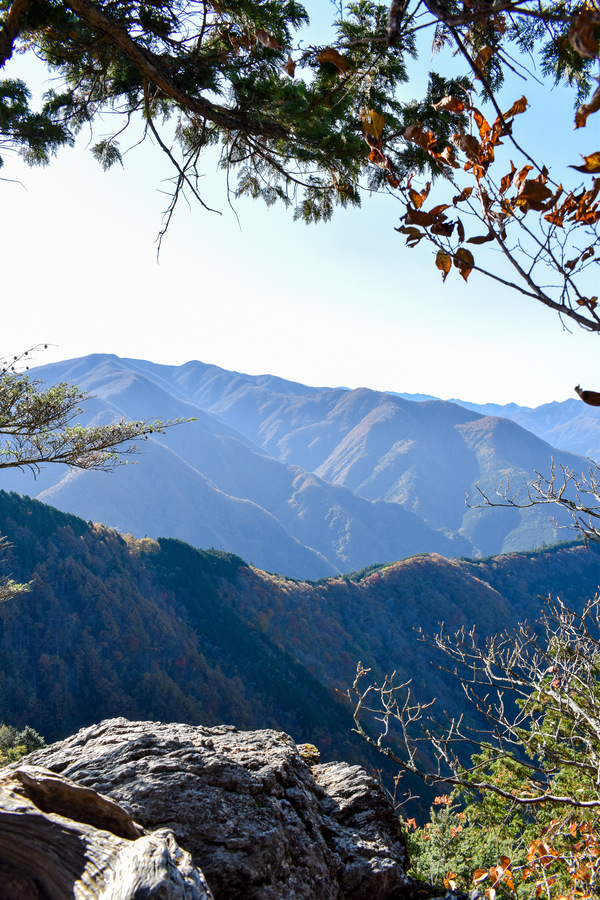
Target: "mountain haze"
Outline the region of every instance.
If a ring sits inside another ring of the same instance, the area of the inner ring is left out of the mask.
[[[490,494],[509,477],[513,492],[533,478],[536,471],[549,471],[551,458],[578,470],[586,464],[577,457],[557,450],[507,419],[483,415],[453,403],[436,400],[417,402],[369,389],[313,388],[270,376],[248,376],[199,362],[168,366],[100,354],[34,369],[32,374],[49,382],[68,380],[94,395],[86,404],[86,423],[120,419],[196,417],[194,421],[150,438],[138,466],[125,466],[111,475],[46,468],[35,483],[27,473],[5,471],[0,486],[30,494],[61,509],[142,537],[166,534],[194,544],[237,553],[262,568],[300,578],[317,578],[423,552],[435,552],[448,556],[477,556],[550,544],[563,536],[549,519],[546,509],[472,509],[465,505],[465,496],[477,497],[476,483]]]

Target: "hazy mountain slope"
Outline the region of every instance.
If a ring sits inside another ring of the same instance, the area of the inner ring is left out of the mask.
[[[48,467],[35,485],[27,473],[8,472],[1,482],[4,488],[29,493],[64,510],[138,536],[166,534],[199,545],[237,552],[264,569],[312,579],[429,549],[449,554],[473,552],[472,544],[463,539],[433,533],[420,518],[394,504],[375,504],[357,497],[344,487],[334,487],[295,466],[285,465],[262,452],[244,436],[213,415],[171,393],[165,387],[113,357],[89,359],[91,367],[85,373],[79,360],[58,373],[55,366],[45,374],[48,380],[70,378],[95,396],[88,404],[90,421],[158,416],[164,419],[195,415],[196,421],[169,430],[147,441],[139,465],[123,467],[112,474],[56,472]]]
[[[495,404],[480,405],[462,401],[453,401],[471,410],[486,415],[507,417],[554,446],[584,456],[589,456],[593,459],[600,459],[600,409],[588,406],[579,399],[574,398],[561,402],[553,402],[533,408],[521,407],[513,403],[502,406]]]
[[[151,450],[134,471],[119,472],[108,479],[86,475],[59,479],[47,469],[34,493],[64,509],[142,535],[166,534],[236,552],[267,569],[301,577],[317,577],[428,550],[453,555],[486,554],[553,543],[561,537],[546,508],[525,510],[484,510],[465,507],[465,496],[477,497],[476,483],[490,495],[509,477],[514,491],[534,478],[536,471],[549,472],[551,458],[575,469],[586,464],[574,456],[560,452],[508,420],[482,416],[456,404],[439,401],[417,402],[363,388],[355,390],[311,388],[268,376],[247,376],[194,361],[178,367],[100,355],[46,366],[34,372],[50,380],[70,379],[95,395],[91,415],[130,418],[196,416],[197,422],[173,429],[147,443]],[[33,493],[32,486],[14,473],[0,483],[10,489]]]

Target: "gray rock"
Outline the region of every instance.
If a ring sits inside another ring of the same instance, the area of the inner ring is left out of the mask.
[[[0,900],[66,900],[69,896],[82,900],[168,900],[213,900],[202,874],[193,865],[191,855],[178,847],[172,833],[165,828],[148,834],[114,801],[42,768],[25,765],[16,768],[0,770]]]
[[[169,828],[178,844],[190,852],[218,900],[389,900],[413,894],[414,882],[406,876],[407,856],[400,825],[380,785],[361,768],[341,763],[306,765],[289,735],[269,730],[242,733],[227,725],[213,728],[111,719],[81,731],[66,740],[29,755],[26,761],[61,774],[78,784],[111,797],[147,830]]]

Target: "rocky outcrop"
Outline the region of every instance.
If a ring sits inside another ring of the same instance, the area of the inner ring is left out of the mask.
[[[407,856],[399,823],[378,782],[359,767],[343,763],[307,764],[289,735],[269,730],[242,733],[227,725],[213,728],[111,719],[81,731],[69,739],[29,755],[27,764],[42,766],[72,782],[111,798],[153,837],[167,829],[178,846],[189,852],[218,900],[389,900],[411,894],[414,886],[406,874]],[[304,757],[314,763],[316,748],[301,748]]]
[[[63,900],[74,897],[78,900],[152,900],[211,900],[212,896],[201,872],[194,867],[190,854],[178,847],[171,831],[162,828],[147,835],[124,809],[110,799],[39,767],[24,765],[16,769],[5,769],[0,772],[0,900]]]

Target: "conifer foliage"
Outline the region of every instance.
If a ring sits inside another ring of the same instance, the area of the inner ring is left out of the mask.
[[[517,120],[529,109],[526,93],[502,107],[496,97],[508,73],[543,81],[549,90],[556,82],[570,87],[578,105],[574,126],[580,130],[600,107],[600,87],[595,88],[600,10],[597,0],[533,2],[526,0],[468,0],[331,3],[332,29],[328,44],[316,43],[305,8],[295,0],[97,0],[69,0],[61,5],[44,0],[0,0],[0,68],[19,51],[35,52],[58,78],[39,111],[30,110],[28,85],[20,78],[0,79],[0,150],[19,150],[30,164],[42,163],[105,112],[117,126],[92,147],[103,168],[122,162],[129,127],[142,119],[145,133],[166,152],[174,168],[172,195],[160,235],[166,230],[180,195],[188,193],[204,204],[198,179],[203,152],[214,147],[236,193],[293,206],[295,216],[307,222],[330,218],[336,205],[358,205],[364,190],[388,190],[404,207],[398,229],[409,247],[432,244],[433,261],[444,281],[454,269],[466,281],[475,270],[551,308],[590,331],[600,331],[600,320],[589,270],[596,262],[600,150],[588,145],[570,167],[584,177],[565,186],[549,160],[538,159],[517,140]],[[429,56],[431,47],[435,59],[424,96],[410,100],[398,89],[408,80],[417,54]],[[547,137],[566,127],[571,123],[552,122]]]

